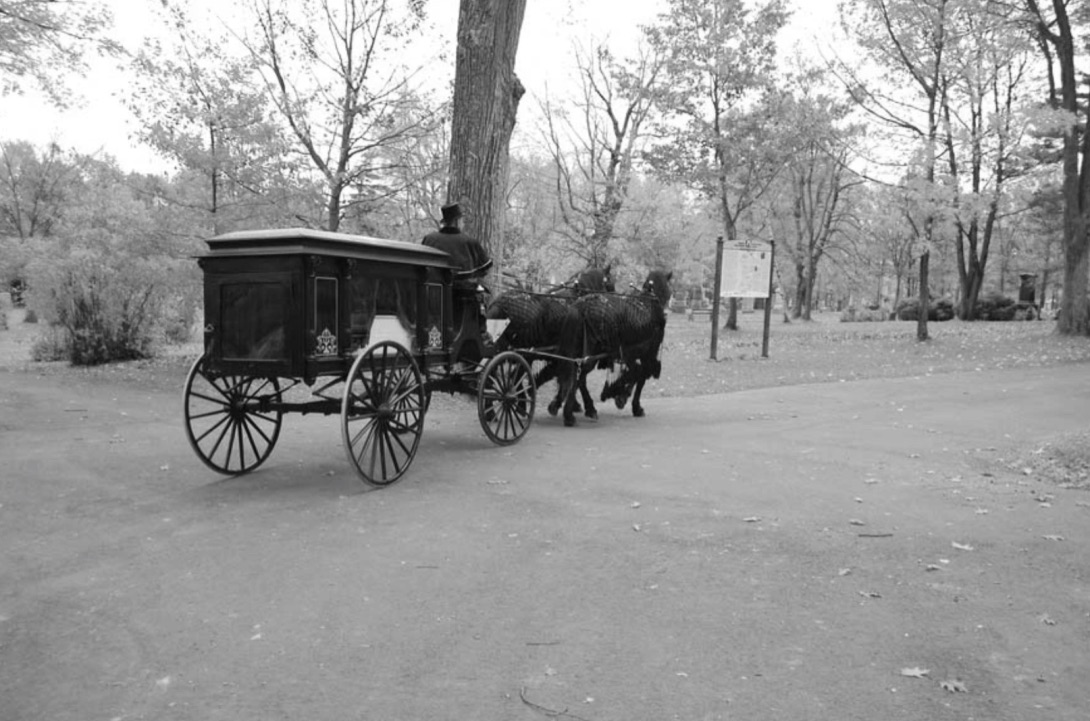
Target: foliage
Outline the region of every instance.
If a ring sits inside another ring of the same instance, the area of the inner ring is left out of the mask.
[[[192,318],[196,286],[192,261],[187,256],[193,249],[187,242],[179,246],[155,227],[153,208],[126,186],[124,177],[111,165],[91,162],[84,170],[76,198],[52,237],[34,239],[34,251],[27,267],[29,306],[38,312],[46,322],[63,330],[63,348],[69,360],[76,364],[95,364],[107,361],[147,357],[168,309],[172,315]]]
[[[663,64],[662,52],[641,45],[635,58],[619,60],[603,45],[597,45],[588,52],[576,50],[581,94],[574,102],[568,99],[558,102],[547,100],[542,103],[545,143],[555,169],[554,194],[563,224],[562,234],[566,246],[594,267],[609,263],[618,219],[628,200],[628,192],[639,150],[645,143],[645,125],[652,116],[656,99],[661,92],[659,77]]]
[[[928,310],[928,320],[935,321],[947,321],[955,318],[954,305],[950,298],[942,298],[930,302]],[[914,321],[919,319],[919,298],[906,298],[895,308],[894,315],[898,320]]]
[[[858,309],[851,305],[840,314],[840,322],[878,322],[885,321],[890,315],[889,311],[880,307],[867,307]]]
[[[787,22],[784,6],[780,0],[773,0],[753,8],[740,0],[669,0],[668,12],[661,14],[657,23],[646,30],[650,45],[668,54],[662,83],[669,89],[660,100],[666,117],[656,130],[663,139],[645,157],[660,177],[683,181],[719,203],[727,238],[735,240],[734,227],[739,216],[767,186],[775,160],[770,154],[769,129],[775,124],[775,115],[760,105],[768,96],[764,91],[771,80],[775,50],[775,34]]]
[[[347,211],[365,208],[397,190],[388,186],[390,169],[405,166],[404,155],[443,120],[441,110],[421,100],[422,73],[406,65],[407,50],[422,22],[423,4],[410,0],[307,0],[289,5],[260,0],[251,5],[255,34],[243,36],[243,43],[252,57],[269,98],[293,137],[293,149],[324,182],[325,209],[315,224],[337,231]]]
[[[174,161],[181,172],[201,177],[198,193],[191,193],[188,182],[162,195],[169,202],[203,209],[207,216],[199,218],[200,225],[218,234],[255,221],[255,216],[276,216],[276,208],[290,205],[292,164],[289,160],[290,144],[275,120],[265,88],[260,84],[252,57],[231,55],[229,38],[195,30],[202,25],[178,5],[165,5],[170,32],[166,41],[148,40],[132,60],[138,88],[125,102],[139,123],[137,137],[164,157]]]
[[[1087,219],[1090,212],[1090,155],[1087,143],[1090,115],[1090,104],[1080,97],[1079,87],[1084,81],[1082,75],[1076,72],[1076,52],[1085,52],[1085,42],[1077,43],[1075,30],[1082,30],[1090,19],[1090,8],[1083,3],[1070,3],[1055,0],[1049,13],[1048,4],[1037,0],[1024,0],[1029,23],[1036,35],[1049,73],[1048,100],[1051,107],[1064,113],[1067,117],[1061,152],[1064,218],[1063,235],[1064,261],[1064,280],[1057,328],[1061,333],[1075,335],[1090,335],[1090,272],[1090,223]],[[1060,83],[1055,82],[1058,71]]]
[[[87,67],[84,59],[86,51],[92,49],[102,54],[113,55],[119,52],[119,46],[103,35],[112,24],[112,15],[104,3],[77,2],[73,0],[0,0],[0,95],[23,91],[27,80],[40,87],[57,106],[64,107],[69,104],[71,94],[64,80],[72,74],[85,74]]]

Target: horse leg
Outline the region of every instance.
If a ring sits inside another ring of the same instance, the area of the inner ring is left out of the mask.
[[[563,418],[565,426],[570,427],[576,425],[575,412],[575,394],[576,388],[581,382],[580,378],[581,364],[573,360],[565,364],[567,368],[562,371],[563,384],[561,390],[563,397]]]
[[[635,385],[631,401],[633,417],[643,417],[645,412],[640,401],[642,390],[646,381],[646,376],[641,373]]]
[[[595,364],[591,363],[581,369],[578,386],[585,410],[584,414],[588,419],[597,420],[598,416],[594,403],[587,387],[587,376]],[[580,409],[577,402],[573,408],[573,412],[578,412]]]
[[[563,404],[562,390],[560,386],[560,374],[557,370],[557,361],[549,361],[535,377],[535,386],[539,388],[545,383],[553,379],[557,379],[557,391],[554,397],[547,406],[548,413],[552,416],[556,416]],[[582,409],[577,402],[574,408],[574,412],[580,412]]]

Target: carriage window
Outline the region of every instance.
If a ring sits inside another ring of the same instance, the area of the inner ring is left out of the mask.
[[[285,358],[284,317],[287,287],[280,283],[251,283],[226,283],[222,285],[220,302],[222,335],[222,357],[229,359],[277,360]]]
[[[313,330],[317,337],[317,345],[315,351],[317,355],[336,355],[338,351],[338,282],[336,278],[317,277],[314,282],[315,295],[314,312],[314,323]]]
[[[405,329],[409,330],[415,327],[416,317],[416,285],[413,279],[382,278],[374,281],[376,290],[375,297],[375,313],[382,315],[396,315]]]
[[[375,280],[367,277],[354,277],[350,282],[350,326],[354,329],[364,329],[368,328],[375,313]]]

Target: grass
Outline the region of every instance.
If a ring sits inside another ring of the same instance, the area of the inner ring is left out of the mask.
[[[711,361],[711,324],[707,318],[690,322],[681,313],[669,316],[663,354],[663,375],[650,390],[662,396],[691,396],[776,386],[912,376],[1005,368],[1038,369],[1071,362],[1090,362],[1090,339],[1056,336],[1052,322],[933,322],[928,324],[930,341],[916,341],[916,323],[902,321],[841,323],[837,314],[816,314],[814,321],[782,323],[782,314],[772,316],[768,358],[761,358],[763,323],[762,314],[741,314],[738,331],[719,330],[716,359]]]

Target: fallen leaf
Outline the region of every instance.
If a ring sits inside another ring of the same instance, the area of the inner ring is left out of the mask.
[[[967,692],[967,688],[960,680],[948,680],[940,682],[940,687],[945,690],[951,692]]]
[[[867,525],[863,521],[856,519],[850,519],[848,524],[855,526],[863,526]]]
[[[1046,613],[1039,618],[1041,622],[1046,625],[1052,626],[1056,625],[1056,621],[1050,617]]]
[[[916,667],[911,668],[904,668],[900,671],[902,676],[917,678],[925,678],[929,673],[929,669],[923,669]]]
[[[932,564],[928,564],[925,568],[926,571],[937,571],[941,569],[942,568],[938,565]]]
[[[858,591],[859,595],[868,598],[881,598],[880,593],[872,591]]]
[[[1045,535],[1041,537],[1045,539],[1052,541],[1064,541],[1066,537],[1059,535],[1052,534],[1050,535]]]
[[[743,518],[744,522],[751,523],[759,522],[762,518],[758,516],[750,516],[750,517]]]
[[[973,551],[974,547],[970,545],[965,544],[961,544],[957,542],[953,542],[952,545],[955,549],[967,551]]]
[[[636,501],[631,503],[630,507],[636,509],[634,508],[638,508],[641,506],[640,502]]]
[[[848,575],[852,572],[850,568],[841,568],[838,572],[839,577],[840,576],[844,576]]]

